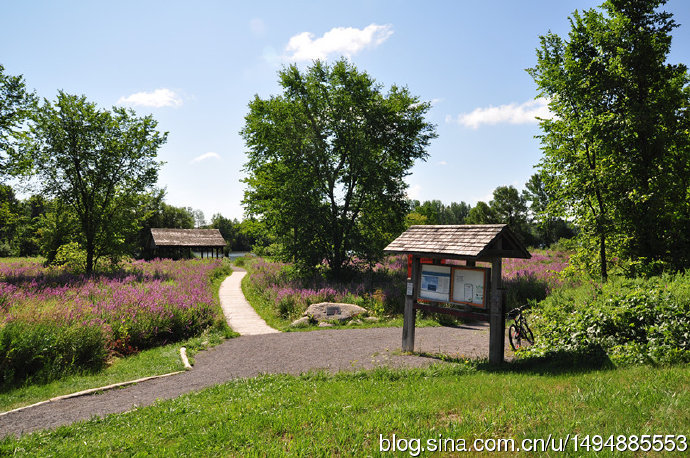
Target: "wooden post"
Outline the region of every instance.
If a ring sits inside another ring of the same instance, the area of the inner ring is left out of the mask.
[[[415,327],[416,313],[415,314],[414,305],[418,296],[419,287],[420,265],[420,258],[417,256],[413,256],[412,275],[407,287],[404,312],[404,317],[402,339],[402,352],[414,352]],[[412,286],[412,291],[410,291],[410,283]]]
[[[496,258],[492,260],[491,283],[490,310],[490,334],[489,357],[489,363],[497,365],[503,363],[504,359],[505,331],[505,319],[503,307],[502,286],[502,271],[501,273],[502,262],[502,258]]]

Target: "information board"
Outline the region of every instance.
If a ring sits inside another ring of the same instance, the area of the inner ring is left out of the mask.
[[[453,267],[452,272],[452,295],[451,302],[486,308],[486,289],[489,269],[470,267]]]
[[[443,302],[448,302],[450,295],[451,272],[451,268],[447,266],[426,265],[422,265],[421,272],[421,285],[419,294],[419,298],[424,299]]]

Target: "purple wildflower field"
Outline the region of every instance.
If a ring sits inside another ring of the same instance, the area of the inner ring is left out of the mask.
[[[259,259],[252,264],[251,287],[267,301],[273,305],[278,315],[285,319],[299,317],[309,305],[321,302],[338,302],[358,304],[377,314],[392,314],[397,312],[396,307],[404,302],[404,289],[407,261],[404,256],[394,256],[373,265],[371,270],[356,274],[350,281],[330,281],[318,276],[309,279],[299,278],[288,263]]]
[[[545,282],[552,288],[562,285],[558,274],[569,265],[569,254],[566,252],[550,250],[536,250],[531,253],[532,259],[505,259],[502,267],[504,280],[512,280],[518,277],[532,277]]]
[[[0,263],[0,332],[6,323],[19,322],[28,324],[49,323],[67,327],[80,326],[101,328],[109,353],[128,354],[146,348],[198,334],[218,318],[218,308],[209,280],[210,273],[221,265],[220,261],[175,261],[158,259],[149,262],[135,261],[128,264],[122,270],[90,278],[83,275],[71,274],[63,269],[43,267],[39,262],[28,260]]]
[[[393,315],[401,313],[404,305],[404,294],[407,269],[407,258],[403,256],[391,256],[373,266],[372,272],[358,274],[350,282],[338,282],[328,281],[320,277],[306,280],[290,274],[290,264],[260,259],[253,263],[251,279],[252,288],[260,293],[265,300],[272,304],[277,314],[286,319],[300,316],[310,304],[327,301],[353,303],[363,306],[378,315]],[[568,253],[548,250],[539,250],[532,253],[532,259],[505,259],[503,265],[503,275],[506,288],[515,290],[515,302],[526,300],[525,295],[530,296],[535,286],[542,293],[537,293],[535,298],[540,298],[561,284],[558,273],[568,266]]]

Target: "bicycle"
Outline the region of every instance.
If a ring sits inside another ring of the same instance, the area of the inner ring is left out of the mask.
[[[534,343],[534,337],[532,332],[527,323],[525,316],[523,315],[523,311],[530,307],[527,305],[519,307],[512,310],[507,314],[510,316],[514,316],[514,323],[510,325],[508,330],[509,340],[512,349],[515,351],[519,348],[523,348],[529,346],[524,343],[531,345]]]

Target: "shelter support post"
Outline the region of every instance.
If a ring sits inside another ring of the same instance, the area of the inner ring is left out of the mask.
[[[500,364],[504,362],[505,330],[505,320],[502,290],[502,274],[501,270],[502,266],[502,258],[495,258],[492,260],[491,281],[490,310],[490,329],[489,360],[490,364]]]
[[[414,352],[415,328],[416,313],[414,307],[414,306],[418,296],[419,284],[420,259],[417,255],[413,257],[412,273],[411,278],[407,281],[412,283],[412,291],[408,288],[405,301],[404,316],[402,340],[402,352]]]

